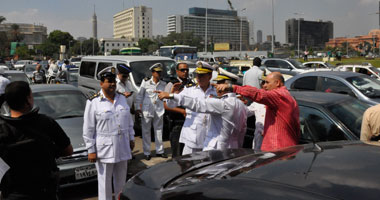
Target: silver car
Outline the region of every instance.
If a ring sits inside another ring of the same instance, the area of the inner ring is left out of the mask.
[[[294,90],[305,90],[314,91],[329,92],[336,93],[347,94],[365,102],[370,105],[375,105],[380,103],[380,81],[372,77],[365,75],[357,73],[349,72],[327,71],[320,71],[318,72],[312,72],[299,74],[290,79],[285,82],[285,86],[289,89]]]

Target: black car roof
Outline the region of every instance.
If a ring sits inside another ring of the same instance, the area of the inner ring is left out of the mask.
[[[336,93],[314,92],[316,91],[304,91],[290,90],[291,95],[296,99],[298,103],[303,102],[311,103],[315,104],[326,105],[332,104],[343,101],[349,100],[353,100],[354,98],[348,95],[340,94]]]

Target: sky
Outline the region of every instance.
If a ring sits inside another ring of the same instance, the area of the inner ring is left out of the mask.
[[[56,30],[68,32],[75,38],[80,37],[84,37],[88,38],[92,36],[92,26],[91,21],[94,10],[94,4],[98,22],[98,38],[112,38],[113,32],[113,15],[125,9],[135,6],[145,5],[152,8],[153,12],[153,35],[166,35],[167,29],[166,24],[167,16],[172,15],[187,15],[190,7],[205,7],[217,9],[230,9],[229,5],[226,0],[0,0],[0,16],[4,16],[6,19],[5,23],[24,23],[41,24],[47,27],[49,32]],[[379,11],[379,0],[274,0],[274,33],[278,42],[285,43],[285,21],[292,18],[304,18],[304,20],[311,21],[321,20],[326,21],[332,21],[334,25],[334,37],[352,37],[360,35],[366,35],[370,30],[379,28],[379,16],[375,13]],[[257,30],[263,30],[263,40],[265,40],[265,36],[272,33],[272,0],[230,0],[235,10],[238,10],[238,14],[247,17],[250,21],[254,23],[254,36],[255,40]],[[301,15],[297,15],[293,13],[301,13]]]

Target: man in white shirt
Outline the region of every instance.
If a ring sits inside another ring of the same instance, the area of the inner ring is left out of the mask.
[[[263,74],[263,71],[259,68],[261,65],[261,60],[259,57],[255,57],[253,61],[253,65],[249,70],[244,73],[243,80],[243,85],[249,85],[254,87],[259,88],[261,87],[261,83]]]

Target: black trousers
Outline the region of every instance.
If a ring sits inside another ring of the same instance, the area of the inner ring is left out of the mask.
[[[184,149],[184,144],[179,142],[180,135],[184,121],[181,120],[180,122],[179,120],[174,122],[174,127],[173,127],[171,132],[170,133],[169,139],[170,141],[172,153],[172,158],[174,158],[182,155],[183,147]]]

